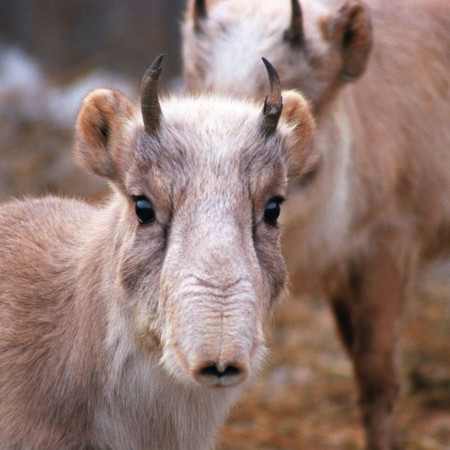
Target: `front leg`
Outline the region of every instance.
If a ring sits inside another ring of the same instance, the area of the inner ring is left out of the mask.
[[[359,262],[359,282],[355,285],[357,289],[354,295],[351,313],[352,319],[352,342],[350,351],[359,390],[363,421],[366,433],[367,445],[368,450],[388,450],[394,447],[393,407],[399,389],[398,360],[398,347],[401,329],[401,313],[403,305],[410,292],[417,259],[417,249],[411,236],[401,232],[394,232],[390,230],[377,234],[374,246]]]

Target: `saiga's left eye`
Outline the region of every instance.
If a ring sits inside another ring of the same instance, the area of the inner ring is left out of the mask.
[[[284,199],[280,197],[273,197],[267,204],[265,208],[264,215],[264,219],[266,223],[267,224],[271,226],[276,226],[277,224],[277,220],[280,214],[280,206]]]

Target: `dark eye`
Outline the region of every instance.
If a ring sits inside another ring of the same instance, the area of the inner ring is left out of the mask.
[[[134,198],[135,204],[135,210],[140,224],[147,224],[153,222],[156,218],[154,210],[152,205],[148,199],[144,196],[139,196]]]
[[[272,226],[276,226],[277,224],[277,220],[280,214],[280,206],[284,199],[280,197],[273,197],[267,204],[264,213],[264,219],[267,224]]]

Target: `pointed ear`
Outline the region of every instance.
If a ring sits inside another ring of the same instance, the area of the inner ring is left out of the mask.
[[[280,119],[282,123],[287,125],[290,130],[287,141],[289,149],[289,166],[288,175],[290,179],[310,172],[314,169],[320,160],[320,156],[315,150],[312,144],[312,139],[315,128],[315,123],[310,108],[309,104],[301,94],[295,91],[283,91],[282,95],[283,101],[283,111]]]
[[[126,161],[124,153],[128,146],[124,144],[124,125],[132,118],[136,111],[135,107],[127,97],[120,92],[106,89],[97,89],[88,94],[83,101],[78,116],[75,131],[75,156],[80,165],[95,174],[116,182],[123,174]]]
[[[369,9],[365,4],[359,1],[348,1],[330,17],[328,18],[327,29],[328,38],[337,45],[342,55],[343,66],[341,76],[341,78],[347,81],[351,81],[357,79],[365,70],[372,45],[372,29]]]

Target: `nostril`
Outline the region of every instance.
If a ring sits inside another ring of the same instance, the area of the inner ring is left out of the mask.
[[[241,374],[241,370],[235,366],[231,365],[226,366],[223,370],[219,370],[217,366],[216,365],[212,365],[206,367],[201,370],[200,371],[200,375],[206,376],[210,376],[220,378],[226,376],[233,377]]]
[[[234,386],[244,381],[248,375],[247,366],[234,363],[224,366],[220,364],[210,362],[195,370],[193,374],[194,378],[201,384],[212,387],[225,386]]]

